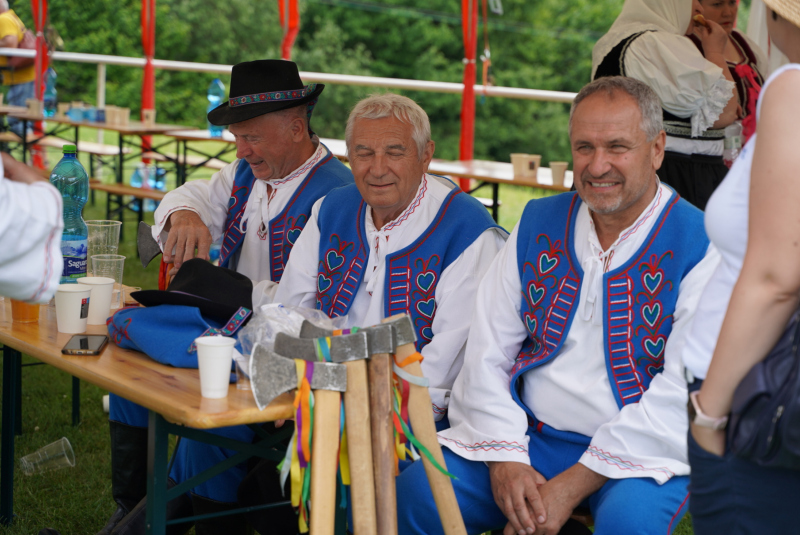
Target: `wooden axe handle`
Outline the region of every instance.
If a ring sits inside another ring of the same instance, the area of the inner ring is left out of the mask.
[[[347,368],[347,389],[344,395],[345,407],[345,419],[351,482],[350,486],[352,507],[353,531],[355,535],[366,535],[378,533],[377,526],[373,469],[372,443],[370,437],[371,423],[367,368],[367,360],[359,360],[344,363]]]
[[[433,416],[431,399],[427,388],[411,384],[410,388],[408,406],[409,416],[413,433],[417,439],[432,455],[441,466],[446,469],[444,458],[438,440]],[[445,535],[463,535],[467,533],[451,482],[449,477],[438,470],[424,455],[423,463],[439,514]],[[414,344],[407,344],[397,347],[395,355],[397,361],[401,362],[416,352]],[[405,366],[403,370],[414,376],[423,377],[420,362],[416,361]]]
[[[369,362],[369,374],[373,457],[378,535],[398,535],[397,521],[395,474],[393,413],[391,356],[387,354],[378,354],[372,356]]]
[[[311,535],[333,535],[335,522],[336,492],[336,476],[339,446],[340,410],[340,392],[328,390],[314,390],[314,396],[315,406],[312,445],[312,464],[310,498],[311,503],[310,520],[310,527]]]

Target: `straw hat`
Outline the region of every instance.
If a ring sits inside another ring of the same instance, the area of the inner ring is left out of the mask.
[[[795,26],[800,27],[800,0],[763,0],[765,4],[780,15],[780,16],[789,21]]]

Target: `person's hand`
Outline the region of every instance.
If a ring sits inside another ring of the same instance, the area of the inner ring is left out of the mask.
[[[698,24],[694,23],[694,33],[701,41],[706,58],[711,54],[720,54],[724,55],[725,48],[728,42],[729,38],[727,33],[720,25],[713,21],[706,19],[710,29]]]
[[[48,179],[37,170],[23,163],[16,160],[7,153],[3,152],[0,155],[2,159],[3,168],[5,177],[13,181],[28,184],[41,181],[48,181]]]
[[[693,437],[699,446],[706,451],[720,457],[724,455],[726,442],[726,435],[724,430],[714,430],[709,428],[696,425],[692,422],[690,425],[690,431]]]
[[[504,535],[524,535],[536,532],[536,524],[546,522],[546,512],[538,488],[547,482],[545,478],[529,465],[516,462],[488,462],[493,495],[496,503],[509,521],[504,530]]]
[[[197,213],[189,210],[181,210],[172,213],[169,218],[169,232],[163,253],[164,262],[174,264],[174,270],[179,269],[184,262],[196,257],[209,260],[209,251],[212,240],[210,232]]]
[[[563,478],[555,477],[539,488],[539,492],[546,511],[546,522],[542,523],[537,523],[536,535],[557,535],[573,513],[574,509],[581,503],[577,498],[576,489],[567,481]]]

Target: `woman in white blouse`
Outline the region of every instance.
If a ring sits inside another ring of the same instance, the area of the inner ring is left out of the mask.
[[[705,222],[708,235],[723,258],[701,298],[683,355],[693,407],[688,454],[692,470],[690,507],[696,534],[737,533],[798,533],[797,506],[800,501],[800,470],[766,468],[732,455],[726,448],[725,426],[735,389],[755,364],[762,360],[779,338],[800,302],[800,152],[796,147],[800,134],[800,0],[764,0],[768,7],[767,22],[771,41],[793,62],[776,71],[763,86],[756,114],[758,132],[749,140],[727,176],[708,203]]]
[[[673,187],[680,195],[702,209],[713,191],[728,172],[722,160],[724,128],[738,118],[738,97],[733,78],[724,57],[724,51],[728,36],[724,29],[714,22],[709,23],[710,29],[695,24],[691,17],[704,11],[698,0],[627,0],[620,14],[608,32],[594,47],[592,78],[620,75],[633,77],[649,85],[661,99],[667,136],[665,160],[658,174],[661,180]],[[705,58],[685,34],[694,32],[699,38],[705,51]]]

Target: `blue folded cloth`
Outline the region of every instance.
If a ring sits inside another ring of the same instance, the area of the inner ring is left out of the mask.
[[[106,322],[110,339],[120,347],[142,352],[160,363],[182,368],[198,368],[197,355],[193,342],[199,336],[219,334],[232,336],[241,324],[235,317],[226,324],[203,316],[197,307],[164,304],[145,308],[133,307],[120,309]],[[241,351],[241,347],[237,341],[236,349]]]

